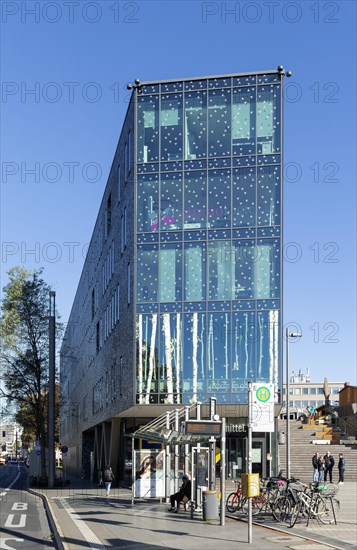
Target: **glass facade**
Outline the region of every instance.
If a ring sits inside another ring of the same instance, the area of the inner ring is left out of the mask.
[[[142,85],[136,104],[136,285],[136,403],[192,403],[216,396],[219,403],[246,403],[248,380],[272,382],[279,388],[280,356],[281,290],[282,286],[281,237],[282,188],[281,173],[281,82],[278,74],[254,75]]]

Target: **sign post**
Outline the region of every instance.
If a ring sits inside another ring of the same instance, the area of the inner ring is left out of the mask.
[[[248,462],[247,464],[248,474],[252,474],[252,441],[253,419],[253,409],[252,405],[253,397],[252,382],[248,382]],[[248,543],[252,545],[252,502],[250,497],[248,497]]]

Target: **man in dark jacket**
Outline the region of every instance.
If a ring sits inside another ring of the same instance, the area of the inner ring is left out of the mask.
[[[338,468],[339,472],[339,479],[338,483],[340,484],[344,484],[345,463],[345,460],[342,453],[339,456]]]
[[[180,490],[176,493],[171,495],[170,497],[171,507],[168,511],[173,511],[178,512],[179,504],[179,503],[185,499],[187,501],[186,502],[191,499],[191,482],[186,475],[183,475],[182,480],[182,484]],[[175,507],[175,502],[176,504],[176,510]]]
[[[329,475],[329,480],[331,484],[332,482],[332,471],[334,464],[334,459],[330,452],[331,451],[327,451],[326,455],[324,456],[325,462],[324,477],[324,481],[327,481],[327,475]]]

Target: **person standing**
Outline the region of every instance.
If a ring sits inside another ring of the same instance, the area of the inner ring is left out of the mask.
[[[109,497],[112,482],[114,479],[114,475],[112,470],[109,464],[107,464],[105,468],[103,473],[103,477],[105,485],[106,491],[106,496]]]
[[[313,472],[313,480],[314,482],[318,482],[319,480],[319,454],[316,452],[312,458]]]
[[[340,484],[344,484],[345,463],[345,460],[342,453],[340,454],[339,455],[338,469],[339,471],[339,479],[338,483]]]
[[[325,463],[324,477],[324,481],[327,481],[327,475],[329,475],[329,480],[331,484],[332,482],[332,470],[334,466],[334,459],[329,450],[324,457]]]
[[[320,483],[323,481],[325,468],[325,462],[324,457],[320,456],[322,457],[319,456],[318,463],[318,482]]]

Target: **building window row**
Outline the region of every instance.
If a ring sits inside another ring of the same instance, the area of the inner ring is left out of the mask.
[[[127,245],[127,212],[126,207],[124,207],[123,214],[121,217],[121,253],[123,253],[124,252]]]
[[[115,253],[114,240],[109,249],[105,260],[102,269],[102,294],[104,294],[109,284],[114,273],[115,267]]]
[[[104,315],[104,324],[103,322],[104,330],[104,342],[108,338],[111,333],[119,320],[120,300],[120,290],[118,285],[110,301],[105,310]]]
[[[256,241],[247,239],[238,241],[216,241],[207,243],[187,243],[183,244],[139,245],[137,255],[137,302],[167,302],[212,300],[271,299],[280,297],[280,244],[278,239],[260,239]]]
[[[180,171],[157,174],[143,174],[138,176],[137,221],[137,232],[151,232],[184,229],[189,230],[261,226],[279,226],[281,222],[280,215],[280,192],[281,186],[280,165],[233,169]]]

